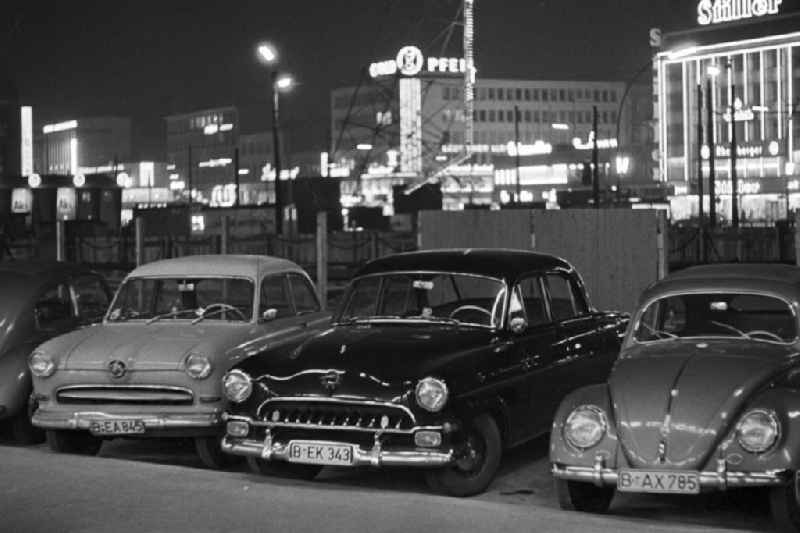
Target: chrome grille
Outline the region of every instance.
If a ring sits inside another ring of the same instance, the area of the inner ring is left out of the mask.
[[[286,427],[308,429],[334,429],[364,431],[406,432],[416,426],[412,414],[402,407],[389,404],[333,401],[316,401],[306,400],[296,402],[273,400],[264,404],[260,410],[261,418],[266,425],[277,427]]]
[[[57,399],[60,403],[69,404],[113,404],[136,405],[142,404],[147,405],[173,405],[192,404],[194,396],[190,389],[178,387],[130,385],[112,385],[110,386],[72,386],[59,389],[57,393]]]

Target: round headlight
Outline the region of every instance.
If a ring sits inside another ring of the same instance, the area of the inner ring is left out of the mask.
[[[566,420],[563,431],[564,437],[570,445],[581,450],[593,447],[599,443],[605,434],[607,427],[606,418],[603,410],[595,406],[580,406],[572,411]]]
[[[755,409],[745,414],[740,420],[737,426],[737,437],[742,448],[751,453],[764,453],[773,447],[779,438],[780,432],[780,426],[777,418],[774,412],[761,409]]]
[[[33,375],[43,378],[49,377],[55,372],[56,366],[52,358],[48,355],[42,352],[34,351],[29,358],[29,367]]]
[[[210,374],[212,369],[210,361],[206,356],[199,354],[193,354],[188,355],[185,361],[185,372],[191,377],[195,379],[206,379]]]
[[[253,390],[251,377],[248,374],[240,370],[235,369],[226,373],[222,380],[224,393],[227,399],[235,403],[240,403],[249,398]]]
[[[446,384],[442,381],[432,377],[428,377],[419,381],[416,387],[416,398],[418,405],[430,412],[438,412],[443,409],[447,401],[449,393]]]

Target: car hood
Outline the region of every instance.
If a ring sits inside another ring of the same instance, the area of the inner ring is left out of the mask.
[[[618,434],[624,452],[633,467],[664,466],[689,469],[701,469],[718,442],[727,434],[754,393],[796,361],[798,356],[794,347],[740,339],[729,340],[687,341],[667,341],[636,347],[628,351],[617,362],[609,380],[609,384]],[[664,450],[660,456],[659,447]]]
[[[59,358],[59,367],[68,370],[90,370],[105,369],[111,360],[123,360],[131,369],[146,370],[172,370],[182,368],[184,358],[192,351],[205,355],[212,361],[226,354],[230,350],[254,336],[253,324],[213,323],[192,325],[188,324],[128,324],[106,324],[85,328],[57,338],[44,345],[43,349]]]
[[[340,375],[340,383],[335,392],[339,395],[353,395],[382,396],[387,393],[398,393],[421,378],[432,375],[442,377],[442,373],[467,372],[471,360],[468,353],[475,354],[490,343],[495,334],[489,330],[448,325],[390,324],[365,324],[352,326],[335,326],[306,341],[290,354],[278,359],[271,359],[267,366],[258,357],[245,362],[241,368],[265,382],[270,390],[279,395],[289,395],[327,393],[319,378],[323,375],[333,372]]]

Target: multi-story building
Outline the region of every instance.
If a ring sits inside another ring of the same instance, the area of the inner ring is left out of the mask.
[[[96,167],[131,159],[131,119],[122,117],[105,116],[74,119],[43,125],[35,139],[35,171],[41,174],[77,174],[80,167]]]
[[[237,108],[231,106],[212,108],[165,117],[166,127],[167,162],[171,173],[170,178],[176,183],[175,188],[186,191],[192,190],[195,200],[202,202],[210,202],[214,189],[235,183],[234,157],[239,140],[239,120]]]
[[[335,89],[331,96],[331,163],[335,165],[350,160],[355,178],[344,186],[354,202],[381,203],[389,201],[392,185],[438,179],[443,183],[446,207],[457,207],[465,203],[502,203],[516,198],[516,170],[510,179],[507,170],[497,175],[519,151],[527,166],[520,173],[520,187],[528,200],[542,200],[542,194],[554,188],[580,185],[593,143],[593,110],[597,109],[597,141],[602,154],[601,167],[604,176],[618,175],[612,165],[620,145],[630,145],[637,142],[638,125],[649,122],[653,106],[633,106],[634,98],[623,100],[628,86],[620,81],[535,80],[477,78],[474,90],[473,137],[467,158],[463,59],[426,57],[416,47],[405,47],[396,60],[376,63],[370,67],[371,81],[358,86]],[[635,176],[650,180],[649,166],[640,164],[635,167]],[[501,196],[499,186],[509,185],[509,178],[515,187]],[[634,112],[643,110],[646,116],[633,116]],[[630,174],[634,170],[627,164],[626,172]]]
[[[21,172],[21,114],[16,89],[11,83],[0,84],[0,180],[8,182],[15,176],[19,176]]]
[[[687,218],[699,214],[699,183],[703,185],[705,214],[710,212],[710,176],[713,170],[716,214],[731,221],[735,178],[739,216],[742,220],[770,222],[787,216],[800,205],[800,148],[797,141],[800,134],[800,2],[775,0],[752,2],[699,0],[686,9],[684,27],[663,33],[662,48],[654,58],[656,133],[658,144],[657,178],[676,189],[671,204],[673,218]]]

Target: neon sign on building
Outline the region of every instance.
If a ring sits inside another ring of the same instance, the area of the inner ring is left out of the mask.
[[[438,73],[463,74],[466,70],[466,62],[465,58],[441,57],[425,57],[420,49],[415,46],[404,46],[398,53],[394,60],[388,60],[372,63],[369,68],[370,75],[374,78],[393,75],[397,73],[412,77],[424,72],[431,74]]]
[[[701,25],[709,25],[745,19],[761,17],[778,13],[783,0],[701,0],[698,4],[698,23]]]

